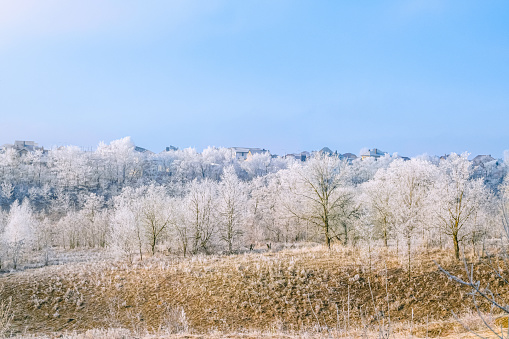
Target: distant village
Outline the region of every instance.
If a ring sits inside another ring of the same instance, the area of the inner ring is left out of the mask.
[[[369,149],[358,156],[352,153],[338,153],[338,151],[333,151],[329,148],[325,147],[318,151],[303,151],[299,153],[290,153],[283,155],[272,154],[269,150],[261,148],[239,147],[229,147],[232,153],[232,158],[239,160],[250,161],[254,155],[261,154],[266,154],[274,158],[278,158],[293,159],[304,162],[315,153],[319,153],[337,157],[350,163],[359,157],[363,160],[370,158],[376,160],[381,157],[385,156],[390,153],[381,150],[377,148]],[[51,150],[40,146],[35,141],[21,141],[17,140],[12,144],[5,144],[0,147],[0,153],[4,153],[8,150],[12,150],[20,156],[37,151],[47,155]],[[471,160],[474,166],[482,166],[486,163],[497,160],[490,155],[477,155]],[[154,154],[156,153],[139,146],[135,146],[133,151],[149,154]],[[167,146],[162,152],[178,151],[180,148],[173,146]],[[396,155],[405,161],[410,160],[409,157]],[[448,158],[448,155],[441,155],[440,159]]]

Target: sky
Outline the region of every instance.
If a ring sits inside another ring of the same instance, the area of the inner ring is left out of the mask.
[[[509,146],[509,1],[431,0],[340,1],[262,0],[253,1],[191,0],[0,0],[0,144],[32,139],[47,148],[70,144],[92,149],[100,142],[131,136],[136,145],[158,152],[166,146],[193,147],[200,151],[207,146],[228,147],[237,146],[266,148],[277,154],[316,150],[326,146],[341,153],[350,152],[358,154],[361,148],[376,148],[405,156],[469,152],[500,157]]]

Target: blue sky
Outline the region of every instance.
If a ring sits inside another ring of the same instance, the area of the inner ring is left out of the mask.
[[[435,154],[469,151],[474,154],[491,154],[499,158],[509,146],[509,1],[427,0],[385,1],[311,1],[261,0],[257,1],[185,0],[180,1],[82,0],[8,0],[0,2],[0,144],[21,140],[34,140],[45,146],[72,144],[88,147],[130,135],[137,145],[158,151],[171,144],[181,147],[232,146],[265,147],[277,154],[330,147],[339,151],[358,153],[362,147],[377,147],[388,152],[411,156],[424,153]]]

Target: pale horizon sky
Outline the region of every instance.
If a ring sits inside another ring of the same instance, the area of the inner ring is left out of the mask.
[[[0,3],[0,145],[18,140],[33,140],[46,147],[69,144],[86,147],[128,136],[139,146],[158,152],[166,146],[193,147],[200,151],[207,146],[229,147],[238,146],[266,148],[277,154],[316,150],[326,146],[333,150],[358,154],[361,148],[376,148],[406,156],[469,151],[472,155],[489,154],[499,159],[509,145],[509,1],[392,0],[356,2],[267,0],[252,1],[192,0],[139,2],[130,0],[5,0]]]

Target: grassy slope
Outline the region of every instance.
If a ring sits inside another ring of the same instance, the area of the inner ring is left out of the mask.
[[[288,332],[329,327],[344,331],[366,327],[375,331],[378,323],[375,316],[383,313],[385,322],[390,315],[395,330],[408,331],[411,326],[417,334],[425,335],[426,327],[430,337],[450,333],[458,328],[451,319],[451,310],[463,314],[471,305],[468,292],[438,272],[430,258],[436,259],[454,272],[461,273],[461,266],[451,261],[448,253],[436,252],[416,258],[410,278],[393,255],[373,254],[371,269],[367,256],[355,250],[338,248],[330,251],[318,247],[272,253],[217,257],[196,257],[191,259],[157,258],[133,265],[117,262],[104,262],[55,266],[4,275],[0,279],[4,287],[2,298],[12,296],[15,315],[13,327],[18,333],[48,333],[69,330],[116,327],[153,331],[178,325],[183,308],[190,330],[194,332],[208,332],[214,330],[227,332],[250,331],[271,331]],[[505,286],[487,269],[479,265],[476,274],[501,293],[506,293]]]

